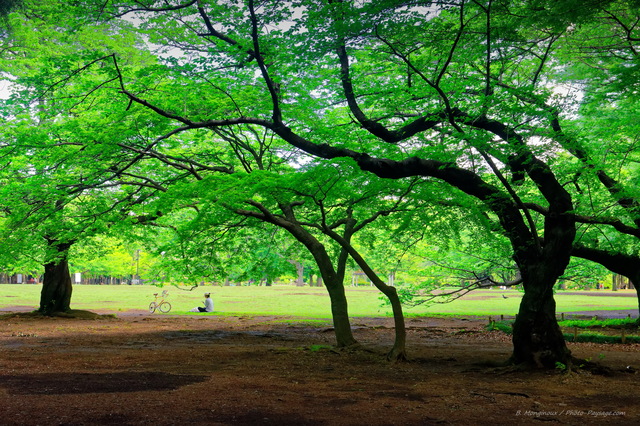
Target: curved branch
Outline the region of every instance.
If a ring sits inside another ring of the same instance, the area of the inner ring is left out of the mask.
[[[578,257],[600,264],[610,271],[628,277],[633,283],[635,287],[640,286],[640,269],[638,266],[640,259],[636,256],[619,253],[612,253],[604,250],[591,248],[578,244],[574,244],[571,254],[573,256]]]
[[[276,124],[282,122],[282,116],[279,99],[279,89],[269,74],[262,55],[260,51],[260,47],[258,33],[258,20],[254,8],[254,0],[249,0],[249,9],[251,18],[253,47],[255,52],[255,56],[263,78],[266,84],[271,97],[273,109],[273,120]]]
[[[597,178],[617,203],[629,213],[636,226],[640,227],[640,200],[625,195],[621,184],[595,163],[589,154],[576,139],[565,134],[560,123],[560,113],[557,108],[548,105],[543,101],[532,95],[527,96],[519,92],[510,86],[503,84],[498,84],[504,88],[513,91],[516,97],[524,102],[534,105],[547,111],[551,116],[550,122],[553,130],[555,132],[554,137],[568,152],[582,162],[586,168],[595,172]]]
[[[525,281],[519,275],[516,279],[503,282],[496,281],[490,278],[485,278],[479,279],[467,285],[462,286],[456,289],[428,295],[423,299],[410,303],[415,306],[416,306],[430,302],[435,301],[434,303],[449,303],[475,290],[497,286],[502,287],[513,287],[521,284]],[[438,298],[442,299],[447,298],[442,301],[437,301]]]
[[[625,224],[617,218],[599,218],[591,216],[567,213],[574,217],[576,222],[587,224],[604,225],[611,226],[618,231],[622,233],[640,238],[640,228],[630,226]],[[525,203],[526,208],[537,212],[545,216],[549,214],[549,209],[533,203]]]
[[[184,9],[191,6],[199,0],[191,0],[186,3],[173,6],[158,7],[156,8],[149,6],[145,5],[139,1],[133,1],[137,4],[142,6],[140,7],[128,9],[122,12],[118,13],[113,16],[117,17],[121,17],[127,14],[134,12],[155,12],[174,11]],[[102,13],[105,7],[109,0],[107,0],[101,9],[100,13]]]
[[[496,165],[490,156],[486,152],[479,150],[481,155],[489,165],[504,187],[517,205],[521,207],[529,226],[537,248],[540,252],[541,245],[536,226],[531,215],[525,205]]]
[[[201,36],[212,36],[232,46],[237,46],[239,43],[235,40],[221,33],[215,29],[211,21],[202,4],[202,0],[197,0],[191,3],[197,3],[198,12],[202,18],[208,31],[208,34],[198,34]],[[255,52],[249,51],[248,53],[253,57]]]

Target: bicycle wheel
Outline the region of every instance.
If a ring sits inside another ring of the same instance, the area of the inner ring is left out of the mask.
[[[166,302],[162,302],[158,307],[159,310],[164,313],[168,313],[171,309],[171,305],[170,303],[165,301]]]
[[[157,307],[157,306],[156,302],[151,302],[149,306],[149,311],[150,313],[154,313]]]

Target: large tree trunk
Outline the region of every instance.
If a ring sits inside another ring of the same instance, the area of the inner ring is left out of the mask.
[[[519,311],[513,327],[513,349],[512,362],[518,364],[524,363],[538,367],[553,368],[559,363],[569,366],[571,362],[571,353],[568,349],[563,335],[556,319],[556,306],[553,294],[553,287],[555,280],[548,281],[535,277],[524,277],[526,289],[520,305]]]
[[[524,293],[513,329],[513,342],[514,348],[512,362],[519,364],[524,363],[538,367],[553,368],[559,364],[571,366],[572,357],[556,319],[556,306],[553,294],[553,287],[568,265],[572,246],[575,235],[575,224],[569,215],[554,213],[545,218],[545,236],[543,240],[535,241],[519,246],[513,243],[515,260],[519,267],[523,281]]]
[[[39,312],[46,315],[51,315],[56,312],[68,312],[70,309],[70,303],[72,292],[72,284],[67,259],[68,251],[72,244],[70,243],[61,243],[54,241],[49,241],[49,247],[54,249],[56,254],[51,261],[44,265],[45,270],[42,287]]]

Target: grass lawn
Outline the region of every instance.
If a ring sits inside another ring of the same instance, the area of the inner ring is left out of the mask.
[[[216,312],[224,314],[277,315],[287,315],[314,318],[330,318],[329,296],[324,288],[284,286],[264,287],[251,286],[245,287],[199,287],[191,291],[170,286],[162,288],[151,286],[125,286],[74,285],[72,308],[88,310],[107,310],[112,311],[145,310],[154,298],[153,294],[165,289],[169,291],[168,301],[172,304],[171,314],[187,314],[192,307],[201,306],[204,292],[211,292]],[[498,315],[512,316],[517,313],[522,293],[515,290],[479,290],[451,303],[427,306],[405,307],[405,312],[408,316],[417,315]],[[636,310],[633,316],[637,316],[638,304],[635,289],[615,292],[602,291],[580,292],[559,292],[556,296],[558,314],[588,311],[615,311]],[[388,305],[383,305],[378,291],[371,287],[347,287],[350,316],[355,317],[392,315]],[[22,309],[37,309],[41,285],[20,284],[1,284],[0,289],[0,309],[8,310],[16,306]]]

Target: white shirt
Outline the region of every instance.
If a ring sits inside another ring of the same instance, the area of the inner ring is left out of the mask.
[[[205,298],[204,303],[206,312],[213,312],[214,308],[213,300],[209,297],[210,298]]]

